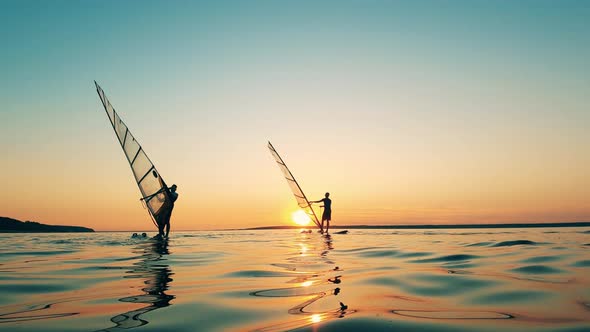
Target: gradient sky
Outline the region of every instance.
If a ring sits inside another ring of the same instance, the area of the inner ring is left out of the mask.
[[[265,145],[271,140],[311,199],[320,199],[326,191],[332,192],[334,224],[413,224],[589,221],[590,213],[590,2],[586,1],[24,1],[0,0],[0,142],[1,168],[0,215],[55,224],[88,226],[98,230],[152,230],[148,215],[139,202],[140,193],[92,83],[96,80],[168,183],[177,183],[180,195],[172,220],[173,230],[225,228],[291,224],[290,215],[296,208],[295,201]]]

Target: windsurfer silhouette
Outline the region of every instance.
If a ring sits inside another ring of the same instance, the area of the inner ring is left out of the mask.
[[[330,226],[331,216],[331,199],[329,199],[330,194],[331,193],[327,192],[325,194],[325,198],[316,201],[312,201],[309,203],[321,203],[325,204],[323,206],[324,210],[322,216],[322,231],[324,228],[324,221],[326,221],[326,227],[325,231],[327,235]]]
[[[155,219],[158,226],[159,236],[162,237],[168,237],[170,229],[170,220],[173,208],[174,208],[174,203],[178,198],[179,194],[176,192],[177,186],[174,184],[170,187],[165,186],[157,192],[151,195],[142,198],[142,200],[148,200],[153,197],[165,191],[167,192],[167,195],[170,199],[162,206],[161,211]]]

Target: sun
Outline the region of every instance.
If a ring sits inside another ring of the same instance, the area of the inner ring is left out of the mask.
[[[311,220],[310,219],[308,215],[302,210],[297,210],[299,211],[295,211],[292,215],[292,218],[295,223],[301,226],[305,226],[308,225]]]

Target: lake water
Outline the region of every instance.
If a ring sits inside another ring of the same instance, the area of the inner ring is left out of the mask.
[[[130,239],[130,233],[41,234],[0,234],[0,331],[115,331],[134,328],[138,331],[275,331],[292,330],[329,331],[498,331],[590,331],[590,228],[537,228],[532,229],[424,230],[353,230],[348,234],[325,238],[317,234],[301,234],[296,230],[199,232],[173,233],[167,244],[147,239]]]

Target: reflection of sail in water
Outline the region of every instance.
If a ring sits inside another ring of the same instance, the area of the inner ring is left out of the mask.
[[[289,271],[297,271],[298,277],[286,283],[300,283],[300,286],[260,290],[249,295],[263,297],[303,297],[305,301],[287,310],[289,314],[300,317],[290,321],[255,329],[259,331],[280,331],[294,329],[332,319],[343,317],[354,312],[354,310],[348,310],[347,306],[339,300],[342,286],[342,269],[327,257],[329,252],[334,249],[331,237],[322,237],[321,240],[314,236],[301,234],[301,242],[296,244],[297,254],[288,258],[286,263],[272,264],[275,266],[283,268]],[[321,244],[315,241],[322,240]]]
[[[125,278],[137,278],[144,279],[145,287],[141,289],[144,293],[139,295],[120,298],[119,301],[132,303],[147,304],[147,306],[117,315],[110,319],[116,326],[102,330],[100,331],[114,331],[139,327],[148,324],[148,320],[142,319],[142,315],[154,310],[171,305],[170,301],[176,297],[165,293],[168,289],[168,283],[173,280],[169,277],[173,274],[165,261],[164,255],[168,255],[168,244],[167,239],[155,239],[155,238],[141,243],[136,247],[137,252],[141,254],[141,260],[133,265],[133,269],[129,271]]]

